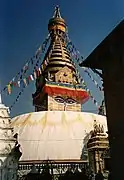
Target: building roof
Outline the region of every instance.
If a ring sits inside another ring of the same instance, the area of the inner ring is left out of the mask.
[[[124,20],[122,20],[114,29],[96,48],[93,51],[80,65],[81,66],[88,67],[96,69],[102,69],[105,67],[106,61],[108,64],[108,58],[110,62],[111,59],[112,61],[112,57],[116,54],[120,54],[117,52],[123,52],[124,42]]]
[[[22,156],[21,159],[22,161],[43,160],[79,160],[81,159],[84,148],[84,146],[86,143],[87,136],[89,136],[91,130],[93,130],[94,119],[99,123],[103,125],[105,129],[105,131],[107,131],[107,127],[106,118],[107,117],[99,115],[90,113],[79,112],[63,111],[41,111],[39,112],[34,112],[26,114],[23,114],[12,119],[12,124],[11,125],[14,129],[14,133],[18,133],[19,134],[18,138],[20,138],[18,140],[21,145]]]

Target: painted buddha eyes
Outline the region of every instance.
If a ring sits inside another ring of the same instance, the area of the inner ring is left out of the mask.
[[[71,104],[76,103],[76,101],[75,100],[71,98],[67,98],[66,101],[66,103]]]
[[[54,98],[58,103],[64,103],[73,104],[77,102],[73,99],[71,98],[69,98],[65,99],[59,96],[58,96]]]
[[[64,99],[62,97],[58,96],[54,98],[57,102],[62,103],[64,103]]]

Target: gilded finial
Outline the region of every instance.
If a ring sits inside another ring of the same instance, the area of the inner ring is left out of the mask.
[[[53,18],[61,18],[60,9],[58,5],[55,7],[54,15],[53,13]]]
[[[53,15],[53,17],[49,20],[48,29],[50,31],[54,32],[55,34],[56,30],[59,30],[63,32],[66,32],[66,25],[65,20],[61,17],[60,10],[59,6],[57,5],[55,8]]]

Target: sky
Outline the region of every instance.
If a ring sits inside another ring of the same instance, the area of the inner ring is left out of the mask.
[[[123,11],[124,4],[124,0],[86,0],[76,0],[71,1],[61,0],[44,0],[46,1],[38,0],[0,0],[0,66],[0,89],[2,90],[9,82],[21,69],[27,60],[31,58],[35,53],[38,47],[45,39],[48,33],[48,29],[47,28],[49,19],[52,17],[55,5],[59,5],[60,7],[62,17],[66,20],[68,27],[69,36],[71,40],[75,46],[80,52],[84,59],[90,54],[93,50],[113,29],[124,17],[124,9]],[[11,112],[11,117],[21,114],[30,112],[35,110],[32,104],[32,95],[35,91],[35,82],[31,82],[29,86],[25,88],[24,92],[16,103]],[[103,95],[96,87],[89,77],[80,69],[81,74],[84,78],[95,99],[97,100],[100,105]],[[20,88],[14,87],[11,95],[8,95],[6,91],[2,93],[2,98],[4,103],[9,107],[12,105],[16,98],[18,93],[20,92]],[[83,107],[83,111],[93,112],[96,113],[98,109],[90,99]],[[100,78],[91,72],[91,74],[98,83],[101,84]]]

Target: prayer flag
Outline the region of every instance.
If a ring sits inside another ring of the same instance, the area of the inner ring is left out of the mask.
[[[27,82],[25,77],[23,80],[23,81],[26,86],[27,86]]]
[[[37,76],[35,70],[34,73],[34,77],[36,80]]]
[[[18,83],[18,87],[20,87],[20,81],[16,82]]]
[[[34,80],[33,75],[31,73],[30,77],[32,81]]]
[[[11,88],[10,84],[7,85],[8,93],[9,94],[11,94]]]

